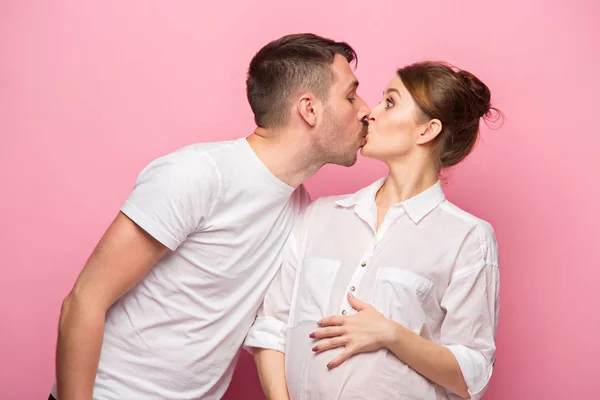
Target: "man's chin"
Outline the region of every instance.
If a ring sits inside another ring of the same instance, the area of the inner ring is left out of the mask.
[[[357,154],[355,153],[356,154],[345,156],[347,157],[340,157],[336,159],[329,162],[327,163],[341,166],[346,167],[350,167],[354,165],[357,161]]]
[[[356,164],[357,160],[357,154],[356,152],[351,156],[347,157],[342,163],[338,164],[341,165],[345,167],[350,167]]]

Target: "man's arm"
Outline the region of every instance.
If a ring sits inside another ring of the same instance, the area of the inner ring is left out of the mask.
[[[106,311],[115,301],[139,282],[168,249],[175,251],[191,233],[201,231],[220,190],[215,164],[203,153],[187,151],[173,153],[155,160],[148,164],[139,175],[134,188],[117,216],[105,233],[84,267],[71,292],[64,300],[60,318],[57,351],[57,388],[60,400],[91,399],[102,344]]]
[[[102,344],[106,312],[111,305],[139,281],[168,249],[149,235],[123,214],[119,213],[105,233],[90,257],[70,293],[63,301],[59,326],[56,361],[57,389],[60,400],[81,399],[91,399]]]

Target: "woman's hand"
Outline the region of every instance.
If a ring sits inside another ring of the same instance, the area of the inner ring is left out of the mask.
[[[318,353],[343,346],[346,349],[326,366],[330,369],[335,368],[355,354],[376,351],[387,346],[390,340],[393,340],[395,323],[384,316],[372,306],[355,298],[351,293],[348,297],[350,305],[359,312],[351,316],[333,316],[325,318],[318,322],[319,328],[309,336],[319,342],[313,348],[314,352]]]

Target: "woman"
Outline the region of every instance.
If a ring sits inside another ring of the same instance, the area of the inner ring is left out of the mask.
[[[499,296],[499,280],[497,246],[493,229],[489,224],[463,211],[446,200],[438,177],[441,170],[459,163],[470,153],[478,137],[480,119],[491,114],[490,89],[471,73],[454,69],[441,63],[425,62],[401,68],[385,90],[382,102],[370,113],[368,137],[361,154],[383,161],[390,169],[386,177],[352,195],[320,198],[311,205],[289,239],[284,265],[267,294],[257,319],[246,341],[246,347],[253,348],[263,387],[269,399],[301,399],[320,400],[343,399],[437,399],[480,398],[486,389],[494,365]]]

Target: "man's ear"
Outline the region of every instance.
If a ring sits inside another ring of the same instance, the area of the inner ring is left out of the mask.
[[[301,117],[309,126],[314,127],[317,123],[317,121],[319,110],[318,111],[319,105],[317,99],[310,93],[305,93],[298,99],[297,104],[297,108],[298,112]]]
[[[438,119],[431,119],[426,123],[422,125],[422,130],[419,135],[418,144],[425,144],[435,139],[441,132],[442,128],[442,122]]]

